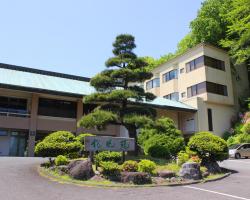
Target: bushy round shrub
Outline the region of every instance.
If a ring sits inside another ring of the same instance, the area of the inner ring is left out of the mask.
[[[117,163],[121,162],[122,158],[122,153],[120,152],[113,152],[107,151],[103,151],[95,155],[95,161],[98,166],[101,162],[108,162],[108,161]]]
[[[127,160],[129,161],[125,161],[122,166],[122,170],[128,172],[137,172],[138,170],[138,163],[137,162],[132,160]]]
[[[152,157],[159,158],[166,158],[166,159],[170,158],[170,152],[168,146],[166,144],[162,144],[154,143],[150,144],[151,140],[149,140],[149,144],[145,146],[145,152]]]
[[[138,171],[141,172],[145,172],[151,174],[153,174],[155,169],[156,169],[156,165],[155,162],[148,160],[144,159],[140,161],[138,165]]]
[[[56,157],[55,161],[55,165],[58,166],[63,165],[67,165],[69,162],[68,158],[62,155],[60,155]]]
[[[174,121],[168,118],[161,118],[156,120],[154,125],[153,126],[149,128],[149,127],[141,129],[138,139],[139,144],[143,149],[145,154],[147,154],[153,157],[164,158],[168,159],[172,157],[172,156],[176,156],[178,152],[184,149],[185,145],[184,143],[184,139],[180,132],[175,126]]]
[[[72,133],[65,131],[60,131],[52,133],[46,137],[40,142],[36,145],[35,150],[35,155],[43,157],[55,157],[59,155],[62,155],[67,156],[73,153],[79,153],[83,147],[83,146],[75,137]]]
[[[181,137],[177,137],[177,138],[161,134],[158,134],[154,135],[150,138],[144,143],[144,150],[145,154],[147,154],[153,157],[163,158],[170,159],[172,155],[173,156],[176,156],[179,151],[183,150],[185,146],[184,141],[185,140]]]
[[[101,171],[104,176],[108,178],[114,177],[118,177],[120,175],[121,169],[121,168],[117,163],[108,161],[109,162],[101,162],[100,165],[102,169],[102,171]]]
[[[228,158],[228,148],[226,142],[221,138],[209,132],[200,132],[195,134],[195,135],[191,137],[188,143],[188,148],[192,151],[196,152],[199,157],[200,158],[205,162],[209,162],[222,161]]]
[[[241,130],[244,134],[249,134],[250,136],[250,123],[245,123],[247,124],[244,124]]]

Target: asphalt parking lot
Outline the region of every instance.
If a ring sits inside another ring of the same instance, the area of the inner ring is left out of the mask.
[[[0,157],[0,199],[3,200],[87,200],[91,199],[96,200],[111,200],[115,199],[124,200],[153,200],[189,200],[193,199],[202,200],[232,200],[237,199],[246,200],[250,200],[250,190],[249,186],[250,182],[250,159],[230,160],[221,163],[221,166],[237,171],[237,172],[226,178],[219,181],[193,185],[172,187],[132,188],[99,188],[78,186],[54,182],[39,176],[37,172],[37,166],[43,160],[39,158],[24,158]]]

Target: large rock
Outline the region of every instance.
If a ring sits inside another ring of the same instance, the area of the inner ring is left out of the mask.
[[[200,165],[198,163],[192,162],[188,162],[183,164],[181,169],[179,173],[180,177],[184,178],[185,179],[189,179],[198,180],[202,178],[201,172],[200,169]]]
[[[122,172],[121,175],[121,182],[126,183],[132,183],[140,185],[141,184],[148,184],[152,183],[152,181],[151,177],[148,173],[140,172]]]
[[[167,170],[162,170],[164,171],[160,171],[157,173],[159,177],[166,178],[171,178],[176,176],[175,172]]]
[[[71,161],[67,166],[68,170],[69,171],[77,165],[83,161],[81,160],[75,160]]]
[[[93,177],[95,174],[92,168],[92,164],[91,161],[87,160],[79,162],[77,162],[75,163],[73,167],[71,165],[71,168],[69,170],[69,174],[72,178],[80,180],[87,180]]]

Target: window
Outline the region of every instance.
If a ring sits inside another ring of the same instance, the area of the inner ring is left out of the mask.
[[[215,83],[209,82],[203,82],[198,84],[197,84],[187,88],[187,93],[188,97],[190,97],[198,95],[206,92],[220,95],[227,96],[228,96],[227,90],[227,86]]]
[[[165,82],[169,81],[173,79],[177,79],[178,77],[178,70],[176,69],[171,71],[170,71],[164,74],[163,75],[163,82]]]
[[[206,82],[202,82],[202,83],[197,84],[187,88],[187,93],[188,97],[190,97],[198,95],[206,92]]]
[[[217,69],[225,71],[225,62],[217,59],[206,56],[204,56],[204,60],[205,66],[206,66]]]
[[[187,63],[186,64],[186,72],[189,72],[194,70],[203,66],[206,66],[221,70],[225,71],[225,62],[208,56],[202,56],[200,57],[199,57]]]
[[[0,130],[0,136],[8,136],[8,132],[5,130]]]
[[[210,109],[207,109],[208,121],[208,129],[209,131],[213,131],[213,127],[212,114],[212,109],[208,108]]]
[[[164,96],[164,98],[171,100],[173,100],[178,101],[179,99],[179,93],[177,92],[173,92],[175,93],[171,93],[169,94]]]
[[[227,90],[227,86],[223,85],[210,82],[207,82],[207,92],[217,94],[219,95],[228,96]]]
[[[184,73],[184,68],[181,68],[180,70],[180,74]]]
[[[161,86],[160,85],[160,79],[158,78],[154,78],[156,79],[153,79],[147,82],[146,85],[146,89],[148,90],[153,88]]]
[[[198,68],[203,66],[204,64],[204,56],[200,56],[202,57],[199,57],[187,63],[186,64],[186,72],[189,72],[194,70]]]
[[[90,113],[98,106],[95,104],[83,104],[83,115],[85,115]]]
[[[77,106],[76,102],[60,100],[49,99],[41,98],[39,100],[38,115],[57,117],[70,118],[76,118],[76,114]]]
[[[182,98],[186,97],[186,92],[182,92],[181,95]]]
[[[18,113],[22,114],[26,114],[27,112],[27,99],[17,98],[8,97],[4,97],[0,96],[0,112]]]

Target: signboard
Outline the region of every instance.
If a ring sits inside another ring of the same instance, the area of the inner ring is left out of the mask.
[[[132,138],[119,137],[103,136],[86,136],[85,139],[85,150],[88,151],[104,151],[106,150],[111,151],[134,151],[135,149],[135,140]]]

